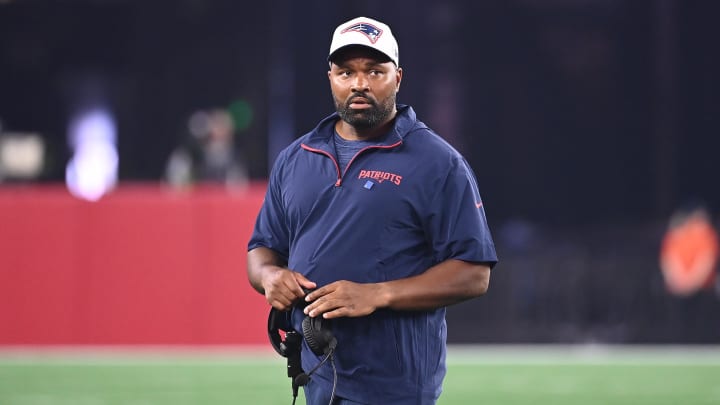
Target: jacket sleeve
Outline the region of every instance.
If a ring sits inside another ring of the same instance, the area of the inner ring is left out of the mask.
[[[265,197],[256,221],[252,236],[248,244],[248,250],[260,247],[270,248],[287,260],[289,253],[289,233],[286,218],[286,213],[283,200],[282,189],[283,155],[280,155],[272,169]]]
[[[492,267],[498,260],[475,177],[467,162],[461,157],[457,157],[450,168],[440,190],[436,193],[430,206],[430,213],[426,218],[425,231],[437,263],[450,259],[487,263]]]

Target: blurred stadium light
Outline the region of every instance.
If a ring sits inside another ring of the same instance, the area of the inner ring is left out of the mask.
[[[69,190],[75,196],[92,201],[97,200],[116,185],[118,178],[118,155],[116,145],[116,127],[114,119],[108,110],[100,108],[82,112],[72,120],[69,130],[69,141],[75,153],[67,166],[66,173],[66,183]]]

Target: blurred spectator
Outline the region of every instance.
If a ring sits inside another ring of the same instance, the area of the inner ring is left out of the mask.
[[[0,118],[0,183],[8,181],[32,181],[39,178],[44,168],[45,152],[45,143],[40,133],[24,132],[12,132],[4,131],[3,122]]]
[[[671,293],[682,296],[686,296],[694,293],[703,288],[712,287],[714,280],[719,248],[718,236],[711,222],[709,212],[702,206],[696,206],[689,209],[680,209],[671,217],[669,227],[663,241],[660,256],[660,265],[667,287]]]
[[[0,127],[0,183],[9,181],[16,182],[37,180],[43,172],[45,157],[45,144],[43,139],[39,133],[3,132]]]
[[[165,176],[167,181],[174,186],[182,187],[195,183],[209,182],[222,183],[231,187],[244,186],[248,180],[248,173],[246,165],[235,149],[235,127],[232,117],[225,109],[214,109],[209,111],[198,111],[191,116],[188,124],[190,135],[184,142],[172,152],[166,166]]]

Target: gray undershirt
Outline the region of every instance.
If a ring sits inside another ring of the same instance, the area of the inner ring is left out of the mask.
[[[353,157],[363,148],[377,144],[380,138],[378,138],[371,140],[347,140],[343,138],[335,130],[334,138],[334,142],[336,154],[341,172],[343,175],[348,164]]]

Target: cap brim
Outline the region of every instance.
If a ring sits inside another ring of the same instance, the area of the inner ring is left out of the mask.
[[[332,52],[327,58],[328,62],[334,63],[343,57],[343,55],[353,50],[360,50],[365,51],[375,59],[383,63],[387,62],[391,62],[395,63],[393,59],[388,55],[381,51],[373,47],[365,45],[359,44],[349,44],[340,47]]]

